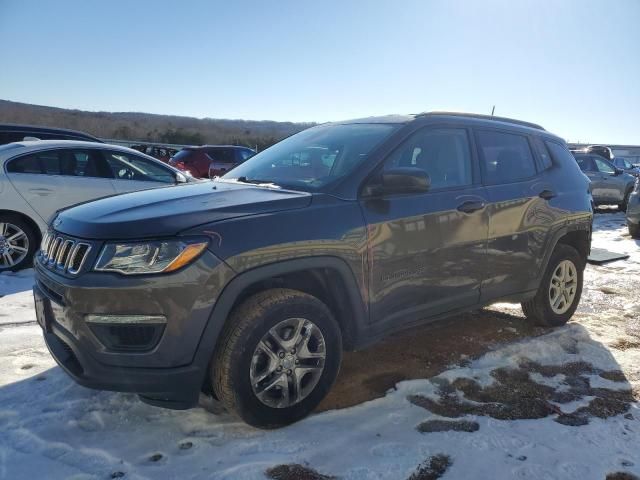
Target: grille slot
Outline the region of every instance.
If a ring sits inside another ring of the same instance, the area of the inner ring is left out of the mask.
[[[89,244],[55,234],[55,232],[47,232],[44,237],[42,242],[40,251],[38,255],[42,264],[49,268],[75,275],[79,273],[82,268],[91,248]]]

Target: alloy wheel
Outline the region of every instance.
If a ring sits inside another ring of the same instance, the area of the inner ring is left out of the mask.
[[[262,338],[255,349],[251,360],[250,379],[254,394],[264,404],[273,408],[287,408],[304,400],[313,390],[319,381],[323,371],[326,357],[325,340],[319,328],[310,320],[302,318],[290,318],[280,322],[268,331]]]
[[[15,266],[25,259],[29,251],[29,240],[27,234],[19,227],[11,223],[5,222],[0,222],[0,270],[8,269]]]
[[[578,275],[576,265],[570,260],[563,260],[558,265],[552,274],[549,289],[549,300],[551,308],[553,312],[560,315],[566,312],[572,305],[576,295]]]

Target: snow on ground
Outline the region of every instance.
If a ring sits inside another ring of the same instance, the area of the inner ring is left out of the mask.
[[[537,337],[503,345],[475,360],[465,360],[434,378],[401,382],[384,397],[350,408],[317,414],[285,429],[264,432],[247,426],[224,414],[213,414],[202,408],[185,411],[171,411],[144,405],[133,395],[92,391],[76,385],[54,364],[45,347],[30,303],[32,271],[0,276],[0,342],[0,479],[42,478],[59,479],[151,478],[156,479],[262,479],[271,467],[298,463],[325,475],[348,479],[406,479],[416,472],[420,464],[442,453],[450,458],[440,470],[444,478],[543,479],[604,479],[608,473],[627,472],[640,476],[640,406],[632,400],[640,393],[640,243],[627,237],[622,213],[597,214],[592,245],[630,254],[630,259],[587,269],[582,303],[573,323]],[[270,471],[273,478],[300,478],[302,470],[283,469]],[[498,305],[491,308],[516,312],[516,305]]]

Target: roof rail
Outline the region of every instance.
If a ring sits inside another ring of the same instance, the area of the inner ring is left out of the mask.
[[[491,120],[520,125],[540,130],[546,131],[543,127],[534,123],[505,117],[468,113],[452,112],[442,111],[435,111],[431,112],[424,112],[416,115],[416,117],[435,116],[453,116],[474,118],[486,120]]]

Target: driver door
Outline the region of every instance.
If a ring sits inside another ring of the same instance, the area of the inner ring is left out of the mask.
[[[469,130],[463,128],[443,128],[427,127],[414,132],[385,162],[383,168],[410,167],[423,169],[430,176],[431,184],[428,192],[390,195],[361,199],[361,206],[368,231],[370,320],[382,330],[403,324],[416,322],[431,316],[476,304],[480,297],[480,286],[487,268],[486,254],[489,219],[485,189],[481,186],[476,156],[472,153]]]
[[[622,180],[622,175],[617,174],[616,170],[609,163],[602,159],[594,156],[593,159],[597,169],[596,175],[599,177],[596,184],[598,189],[598,196],[603,199],[614,202],[619,202],[624,199],[625,191],[625,186],[626,186]]]

